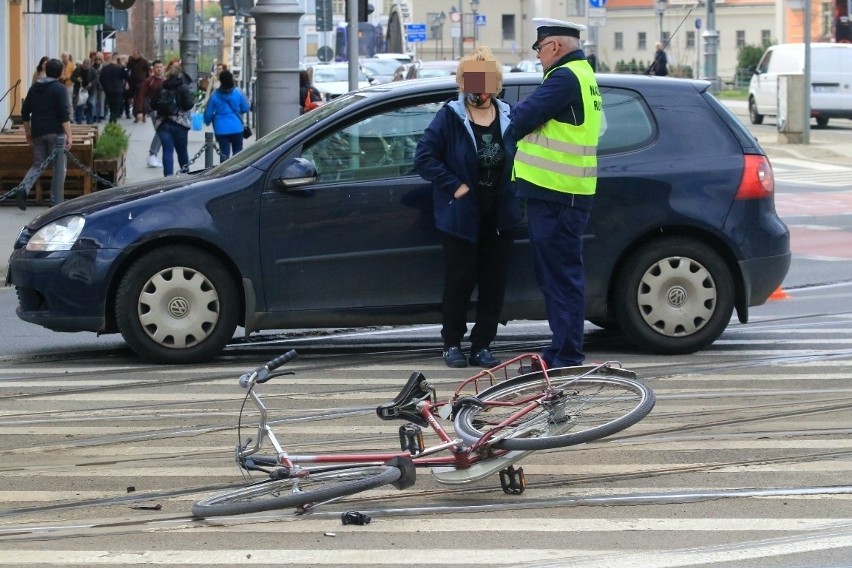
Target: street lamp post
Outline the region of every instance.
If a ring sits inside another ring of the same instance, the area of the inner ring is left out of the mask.
[[[451,44],[451,59],[456,60],[456,53],[455,49],[457,33],[459,38],[462,38],[461,31],[461,13],[457,10],[455,6],[452,6],[450,10],[450,19],[453,24],[451,27],[452,31]]]
[[[438,44],[440,40],[441,55],[440,56],[442,60],[443,56],[443,27],[446,19],[446,15],[443,11],[433,17],[433,36],[435,40],[435,57],[438,61]]]
[[[666,4],[666,0],[656,0],[655,11],[659,18],[659,42],[665,46],[664,34],[663,29],[663,19],[665,11]]]
[[[478,8],[481,0],[470,0],[470,5],[473,16],[473,49],[476,50],[476,44],[478,29],[477,22]]]

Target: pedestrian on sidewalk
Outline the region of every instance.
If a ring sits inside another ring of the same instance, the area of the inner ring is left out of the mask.
[[[71,76],[74,86],[73,91],[74,113],[75,122],[78,124],[92,124],[94,121],[94,101],[92,97],[94,84],[96,81],[96,73],[92,67],[90,60],[87,58],[82,60],[81,64],[74,71]]]
[[[62,202],[66,167],[66,150],[71,150],[72,138],[67,87],[59,80],[63,70],[63,62],[57,59],[51,59],[45,65],[45,77],[38,80],[28,91],[22,107],[22,119],[27,143],[32,146],[33,162],[24,179],[27,185],[18,188],[16,194],[16,203],[19,209],[26,210],[26,200],[30,190],[38,178],[37,173],[53,150],[57,149],[53,161],[53,177],[51,183],[51,205],[56,205]]]
[[[161,147],[161,141],[157,131],[156,118],[156,110],[155,106],[160,90],[165,79],[165,73],[163,63],[160,59],[155,59],[152,64],[152,73],[141,86],[141,97],[147,117],[150,118],[154,132],[149,149],[149,154],[147,160],[147,166],[153,168],[160,168],[164,166],[158,157]]]
[[[249,111],[250,107],[248,99],[235,84],[233,75],[230,71],[224,70],[219,74],[219,87],[213,91],[206,105],[204,115],[204,123],[209,126],[212,122],[215,137],[220,150],[220,160],[223,161],[233,154],[240,152],[243,147],[243,138],[244,126],[241,115]]]
[[[188,86],[184,83],[182,67],[178,64],[172,64],[166,73],[166,77],[159,94],[156,105],[157,115],[156,123],[159,136],[162,144],[163,156],[162,160],[164,176],[171,176],[174,172],[174,155],[176,152],[181,171],[185,171],[189,166],[188,151],[188,133],[191,127],[190,111],[194,106],[194,97]]]
[[[106,100],[106,104],[109,110],[109,122],[116,123],[121,116],[125,89],[125,73],[123,68],[120,63],[120,55],[114,54],[111,61],[102,68],[100,75],[100,82],[103,88]]]

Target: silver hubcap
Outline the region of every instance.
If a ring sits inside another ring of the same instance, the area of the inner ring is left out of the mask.
[[[715,283],[708,270],[695,260],[683,257],[671,257],[660,260],[650,267],[641,278],[637,293],[637,301],[639,312],[647,325],[662,335],[673,337],[693,335],[706,325],[715,311],[717,300],[717,291]]]
[[[196,270],[185,267],[173,267],[161,271],[148,280],[142,290],[138,304],[138,315],[140,323],[148,336],[159,345],[179,349],[191,347],[204,341],[214,330],[220,314],[220,305],[217,292],[209,280]]]

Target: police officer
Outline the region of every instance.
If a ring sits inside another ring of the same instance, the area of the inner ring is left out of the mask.
[[[592,70],[580,45],[580,33],[585,27],[574,23],[546,18],[534,18],[538,36],[532,47],[544,68],[544,81],[531,95],[514,107],[511,120],[514,137],[518,141],[513,173],[518,197],[526,199],[530,239],[537,278],[543,293],[552,337],[551,344],[543,350],[542,357],[550,368],[583,364],[584,298],[584,276],[581,239],[589,218],[597,183],[597,164],[596,153],[602,118],[602,99]]]

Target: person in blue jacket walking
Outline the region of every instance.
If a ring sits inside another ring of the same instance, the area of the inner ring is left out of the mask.
[[[502,70],[488,47],[480,47],[460,61],[456,75],[460,91],[457,99],[449,101],[439,110],[419,142],[415,156],[415,166],[421,177],[432,183],[435,224],[441,233],[445,264],[442,315],[443,359],[447,366],[457,368],[469,365],[490,368],[501,363],[490,353],[490,345],[495,337],[503,305],[509,258],[515,230],[520,224],[520,211],[510,180],[514,144],[507,137],[510,106],[496,97],[502,91]],[[478,286],[475,322],[470,334],[471,350],[468,359],[461,349],[461,342],[467,330],[467,315],[472,292]]]
[[[240,89],[235,86],[233,75],[229,70],[223,70],[219,75],[219,87],[214,90],[207,103],[204,114],[204,123],[209,126],[212,122],[215,137],[220,150],[220,160],[224,160],[243,149],[243,135],[244,127],[241,116],[250,110],[249,102]]]

